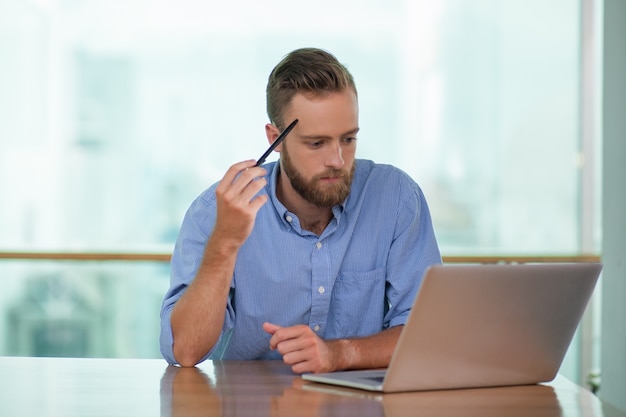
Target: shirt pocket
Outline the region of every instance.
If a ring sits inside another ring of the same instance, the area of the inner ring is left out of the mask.
[[[334,336],[339,338],[352,337],[362,337],[377,333],[383,330],[383,322],[385,310],[385,272],[384,267],[366,272],[340,272],[334,285],[330,312],[335,329]]]

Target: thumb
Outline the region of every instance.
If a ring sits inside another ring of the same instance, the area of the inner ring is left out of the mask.
[[[282,327],[268,322],[264,322],[262,328],[263,326],[263,330],[271,335],[272,335]]]

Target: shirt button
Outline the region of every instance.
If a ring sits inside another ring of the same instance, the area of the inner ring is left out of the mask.
[[[321,242],[317,242],[316,246],[318,250],[319,249],[322,247],[322,243]]]
[[[318,289],[319,294],[323,294],[325,292],[325,288],[322,286],[321,285]]]
[[[314,331],[317,332],[320,330],[320,326],[319,325],[315,325],[314,327]]]
[[[287,215],[286,217],[286,221],[291,223],[293,219],[290,215]]]

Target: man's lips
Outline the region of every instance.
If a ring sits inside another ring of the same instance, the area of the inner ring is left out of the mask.
[[[342,176],[330,176],[326,177],[321,177],[320,180],[326,182],[336,182],[341,180],[342,178]]]
[[[334,180],[342,178],[346,175],[344,173],[340,171],[335,171],[337,172],[329,172],[322,174],[318,176],[318,179],[329,180]]]

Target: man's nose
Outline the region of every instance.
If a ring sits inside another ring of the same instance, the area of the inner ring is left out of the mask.
[[[329,148],[329,153],[327,157],[326,165],[335,169],[341,169],[345,164],[342,153],[342,148],[340,143],[333,143]]]

